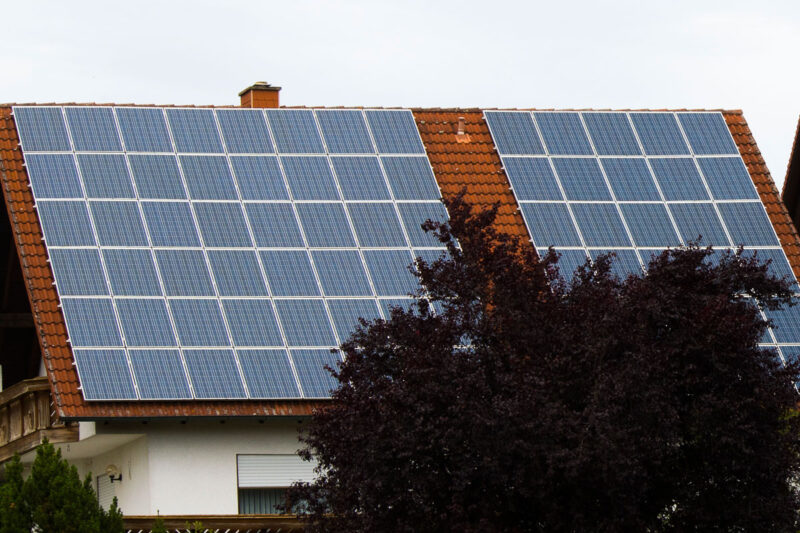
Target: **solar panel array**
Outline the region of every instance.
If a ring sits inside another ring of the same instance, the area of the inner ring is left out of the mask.
[[[406,269],[416,255],[432,258],[442,252],[441,244],[419,228],[426,219],[446,220],[440,194],[410,110],[210,109],[103,107],[14,107],[14,114],[83,392],[86,400],[301,398],[327,397],[333,382],[323,367],[340,359],[332,350],[347,338],[360,318],[387,317],[390,307],[409,305],[408,295],[418,288],[416,278]]]
[[[612,251],[617,255],[612,267],[617,274],[641,273],[653,254],[694,240],[721,250],[743,244],[747,254],[756,253],[761,260],[771,259],[773,273],[796,281],[776,234],[721,113],[715,112],[562,112],[486,111],[485,116],[535,247],[540,250],[553,246],[561,255],[561,270],[570,273],[587,259]],[[795,359],[800,353],[800,307],[768,313],[778,327],[766,333],[763,344],[777,347],[785,359]]]

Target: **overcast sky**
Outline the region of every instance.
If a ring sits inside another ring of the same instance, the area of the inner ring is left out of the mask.
[[[800,1],[558,1],[350,1],[118,1],[5,1],[0,58],[0,102],[107,102],[149,104],[238,104],[238,92],[258,79],[282,86],[281,103],[288,105],[351,105],[374,106],[594,108],[742,108],[779,188],[783,181],[800,108],[800,71],[795,63],[800,46]]]

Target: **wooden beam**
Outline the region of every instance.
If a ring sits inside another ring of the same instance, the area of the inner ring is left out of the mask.
[[[200,522],[206,531],[248,531],[253,533],[257,531],[268,532],[299,532],[303,530],[302,523],[298,518],[292,515],[160,515],[168,529],[181,529],[185,528],[186,523]],[[155,516],[132,516],[124,515],[123,520],[125,529],[132,531],[142,531],[149,532],[156,518]]]
[[[0,328],[33,328],[35,324],[31,313],[0,313]]]

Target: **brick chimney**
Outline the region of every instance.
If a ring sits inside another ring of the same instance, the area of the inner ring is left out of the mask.
[[[251,86],[238,93],[241,99],[241,107],[254,108],[279,108],[279,92],[282,87],[272,87],[269,83],[261,81],[262,82],[256,82]]]

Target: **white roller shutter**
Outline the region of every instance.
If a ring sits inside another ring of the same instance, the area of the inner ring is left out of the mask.
[[[110,481],[109,475],[103,475],[97,476],[96,480],[97,482],[97,496],[99,505],[104,509],[108,510],[115,496],[115,491],[116,485]]]
[[[238,487],[243,488],[276,487],[287,487],[296,481],[313,481],[315,463],[304,461],[296,454],[261,454],[257,455],[237,455],[238,481]]]

